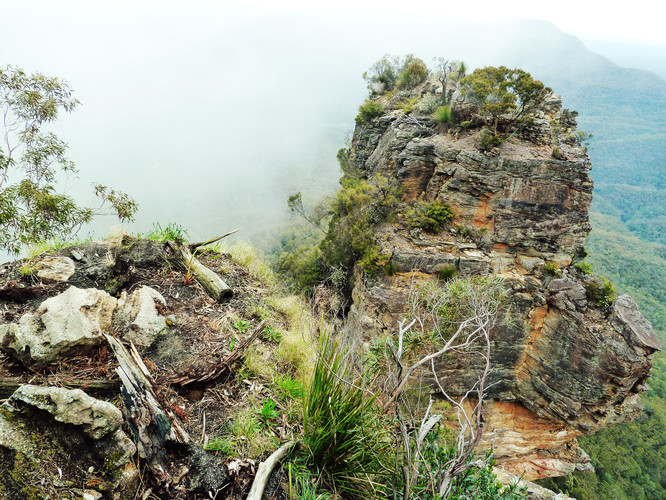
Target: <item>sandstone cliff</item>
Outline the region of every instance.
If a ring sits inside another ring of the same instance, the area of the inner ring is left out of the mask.
[[[580,254],[590,227],[588,216],[593,186],[589,177],[590,161],[576,126],[575,114],[562,109],[561,99],[551,93],[534,113],[528,124],[510,135],[499,148],[479,148],[481,137],[489,132],[474,124],[474,107],[453,88],[453,123],[439,124],[415,108],[408,115],[402,102],[427,99],[441,91],[433,81],[427,81],[413,90],[393,93],[377,98],[384,110],[380,116],[358,123],[348,154],[350,170],[371,181],[377,173],[397,181],[401,187],[405,206],[420,201],[448,203],[455,215],[451,225],[434,235],[411,227],[404,216],[375,228],[382,254],[389,256],[397,275],[356,280],[351,313],[364,328],[364,337],[395,332],[413,282],[433,278],[445,267],[455,267],[460,275],[495,273],[502,277],[511,294],[510,320],[493,331],[491,400],[485,407],[484,446],[493,446],[501,468],[529,479],[568,474],[575,469],[591,469],[588,456],[578,446],[576,437],[607,425],[632,419],[640,409],[639,394],[644,390],[654,352],[661,348],[650,326],[629,296],[619,296],[611,305],[598,300],[594,293],[603,283],[575,268],[573,260]],[[468,386],[476,368],[453,358],[437,368],[453,393]]]

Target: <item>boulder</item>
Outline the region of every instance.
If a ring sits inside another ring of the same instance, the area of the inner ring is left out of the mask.
[[[583,312],[587,306],[586,289],[579,283],[573,279],[565,278],[551,280],[548,287],[548,302],[555,307],[564,310]]]
[[[82,289],[71,287],[64,292],[44,301],[34,313],[23,314],[18,324],[0,325],[0,344],[22,362],[40,367],[45,366],[75,352],[83,352],[101,344],[104,339],[102,333],[110,331],[113,311],[118,300],[103,291],[95,289]]]
[[[152,344],[156,338],[168,328],[166,318],[160,314],[156,305],[166,306],[166,302],[162,295],[154,289],[147,286],[143,286],[128,295],[123,293],[118,301],[118,307],[114,319],[118,326],[125,326],[122,330],[124,339],[132,341],[136,346],[146,347]]]
[[[51,257],[46,257],[40,260],[35,266],[37,277],[44,282],[51,283],[67,282],[75,273],[76,267],[72,259],[62,256],[55,256]]]
[[[642,314],[633,298],[625,294],[618,297],[613,304],[612,323],[613,327],[631,343],[650,352],[662,350],[662,346],[656,336],[651,324]]]
[[[80,426],[83,432],[92,439],[100,439],[117,430],[122,422],[122,412],[112,404],[89,396],[80,389],[70,389],[29,385],[23,385],[16,390],[9,400],[10,405],[20,401],[24,405],[28,405],[49,412],[54,419],[60,422]]]

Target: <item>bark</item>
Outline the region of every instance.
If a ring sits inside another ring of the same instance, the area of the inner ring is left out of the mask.
[[[182,426],[175,415],[169,410],[165,410],[159,402],[156,385],[134,345],[129,352],[116,338],[105,335],[120,365],[116,370],[121,379],[123,385],[122,392],[125,405],[124,410],[125,415],[137,443],[137,449],[141,458],[146,459],[153,469],[167,470],[165,456],[165,449],[167,442],[177,443],[186,445],[191,441],[187,432]]]

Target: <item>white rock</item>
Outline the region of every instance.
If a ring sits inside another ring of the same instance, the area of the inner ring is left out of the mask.
[[[17,401],[46,411],[52,415],[55,420],[64,423],[80,426],[85,434],[94,439],[99,439],[117,430],[122,423],[122,412],[112,404],[89,396],[80,389],[68,389],[56,387],[25,385],[21,386],[13,393],[8,402],[11,405]]]
[[[61,256],[55,256],[53,257],[46,257],[44,258],[36,264],[37,273],[37,277],[46,282],[67,282],[71,276],[75,273],[76,267],[72,259]]]
[[[39,366],[45,366],[75,351],[79,352],[99,345],[104,340],[103,333],[111,330],[112,315],[118,300],[103,291],[95,289],[81,289],[72,286],[68,290],[57,296],[45,300],[35,312],[23,315],[17,324],[1,325],[0,330],[0,341],[22,362]]]
[[[143,286],[129,295],[123,294],[118,302],[118,313],[128,318],[129,328],[121,335],[127,340],[131,340],[136,346],[149,346],[155,339],[158,335],[168,328],[166,318],[160,314],[156,306],[156,302],[166,306],[166,301],[160,293],[149,287]]]

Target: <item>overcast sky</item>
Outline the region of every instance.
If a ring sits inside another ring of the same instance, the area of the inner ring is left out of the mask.
[[[418,55],[429,63],[436,54],[477,64],[503,64],[499,50],[502,34],[462,19],[478,22],[517,17],[547,19],[564,31],[599,36],[620,35],[644,40],[654,52],[666,46],[666,32],[648,0],[635,0],[621,10],[593,2],[562,0],[557,2],[503,1],[446,2],[337,0],[333,2],[251,0],[243,3],[199,0],[165,1],[20,0],[4,3],[0,36],[0,62],[67,79],[83,105],[71,115],[62,117],[54,130],[70,144],[70,155],[81,170],[79,184],[71,183],[71,193],[80,196],[94,180],[125,190],[137,198],[141,210],[132,231],[147,231],[154,222],[178,222],[189,228],[196,240],[243,225],[241,235],[254,237],[287,216],[286,196],[300,190],[310,199],[334,188],[340,175],[334,154],[353,130],[355,113],[367,90],[360,74],[385,53]],[[631,62],[640,46],[633,40],[623,57]],[[656,64],[656,57],[648,57],[645,64]],[[535,29],[549,31],[548,25]]]
[[[482,22],[510,18],[529,18],[549,20],[562,30],[576,34],[587,34],[616,36],[654,41],[666,42],[666,32],[661,9],[654,0],[637,0],[629,2],[600,2],[596,0],[560,0],[553,2],[526,0],[476,0],[472,2],[423,1],[387,0],[338,0],[334,2],[314,2],[306,0],[248,0],[247,4],[251,5],[259,12],[273,10],[284,10],[301,11],[305,10],[342,11],[352,13],[362,11],[392,13],[398,15],[403,14],[407,11],[420,10],[426,15],[438,15],[454,18],[459,18]]]

